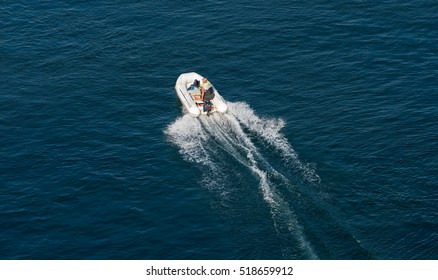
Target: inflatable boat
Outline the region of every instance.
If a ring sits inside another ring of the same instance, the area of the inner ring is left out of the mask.
[[[228,109],[227,105],[225,101],[212,84],[208,82],[208,83],[211,88],[209,91],[208,98],[206,93],[203,101],[201,90],[204,77],[196,73],[193,72],[189,73],[184,73],[179,76],[176,82],[175,86],[175,90],[177,95],[187,112],[194,117],[197,117],[203,114],[207,115],[214,112],[225,113]]]

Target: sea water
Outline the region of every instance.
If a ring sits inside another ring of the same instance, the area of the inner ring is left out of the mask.
[[[438,177],[438,30],[438,7],[435,1],[219,1],[39,1],[2,1],[0,8],[0,225],[1,259],[438,259],[438,254]],[[175,81],[181,73],[193,71],[208,77],[228,103],[229,113],[193,118],[186,115],[174,91]]]

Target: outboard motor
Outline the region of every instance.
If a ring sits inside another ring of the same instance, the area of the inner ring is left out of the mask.
[[[208,100],[204,102],[203,109],[204,112],[207,112],[207,116],[210,113],[213,108],[213,105],[211,101],[209,100]]]

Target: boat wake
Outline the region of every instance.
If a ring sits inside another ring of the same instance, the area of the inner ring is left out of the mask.
[[[320,232],[312,232],[312,228],[306,220],[312,219],[311,215],[306,212],[320,208],[322,204],[311,189],[321,183],[314,166],[302,162],[284,135],[280,132],[285,124],[281,119],[259,118],[247,104],[242,102],[232,103],[228,102],[229,110],[227,114],[213,114],[207,117],[193,118],[188,115],[184,115],[166,128],[165,133],[168,139],[178,147],[180,153],[186,161],[195,163],[203,172],[202,185],[220,195],[224,203],[232,199],[252,203],[249,197],[253,196],[256,201],[258,196],[263,203],[271,218],[283,258],[319,259],[319,257],[312,242]],[[319,219],[327,220],[327,214],[323,214]],[[325,246],[323,241],[318,241],[319,245]],[[258,188],[253,187],[258,184]]]

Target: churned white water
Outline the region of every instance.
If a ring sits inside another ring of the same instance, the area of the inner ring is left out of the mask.
[[[266,145],[270,145],[279,151],[279,155],[288,164],[297,169],[304,179],[314,182],[320,180],[315,170],[302,163],[291,145],[281,132],[284,122],[280,119],[265,119],[258,117],[246,103],[229,103],[229,114],[216,114],[195,118],[185,115],[179,118],[166,129],[166,134],[169,140],[178,146],[180,153],[185,160],[197,164],[201,167],[210,169],[209,175],[204,184],[210,188],[227,188],[227,172],[230,172],[226,162],[221,162],[216,155],[221,152],[226,157],[232,157],[241,165],[248,169],[258,182],[258,188],[270,209],[272,221],[280,239],[284,240],[282,250],[285,257],[289,257],[294,255],[292,248],[298,248],[308,258],[314,259],[318,258],[306,236],[293,209],[283,197],[275,182],[269,176],[279,178],[283,183],[290,184],[287,176],[276,170],[269,162],[255,143],[252,138],[257,137],[262,139]],[[287,244],[292,239],[296,244]]]

